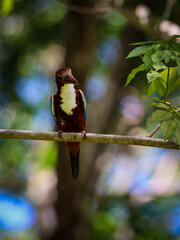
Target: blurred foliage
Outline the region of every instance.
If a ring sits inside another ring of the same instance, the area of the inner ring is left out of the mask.
[[[4,16],[8,15],[13,9],[14,7],[14,0],[2,0],[1,3],[1,15]]]
[[[134,240],[154,239],[159,240],[178,239],[180,235],[179,186],[180,176],[179,151],[154,150],[145,148],[117,146],[111,145],[100,152],[96,160],[96,167],[100,173],[94,184],[95,196],[85,211],[90,225],[89,235],[91,240],[102,239]],[[52,131],[55,126],[49,108],[49,98],[55,91],[54,74],[57,69],[65,64],[66,48],[65,36],[70,29],[69,24],[70,12],[67,6],[60,1],[50,0],[37,0],[33,1],[17,0],[2,0],[0,4],[0,12],[1,16],[0,23],[0,128],[9,128]],[[0,226],[0,238],[4,240],[37,240],[44,236],[50,236],[57,223],[56,214],[52,207],[57,196],[55,189],[57,182],[56,168],[58,153],[57,143],[52,142],[13,140],[0,140],[0,187],[25,197],[35,206],[38,216],[35,223],[26,231],[17,231],[8,232]],[[113,81],[112,73],[119,60],[119,55],[122,50],[122,37],[131,33],[128,20],[119,11],[114,10],[98,15],[99,32],[97,32],[97,41],[95,45],[95,53],[88,70],[89,74],[85,82],[86,95],[88,99],[88,112],[95,108],[94,117],[101,111],[100,103],[107,93],[109,81]],[[147,77],[143,72],[148,65],[145,57],[144,64],[133,70],[130,76],[137,79],[125,89],[120,89],[116,97],[115,111],[109,124],[107,131],[132,135],[147,135],[156,125],[150,124],[153,107],[149,107],[147,98],[148,92],[148,84],[143,80]],[[165,1],[154,2],[149,0],[140,2],[146,5],[161,18],[165,5]],[[179,91],[173,91],[169,97],[174,106],[180,104]],[[125,6],[134,9],[139,5],[138,1],[124,1]],[[137,56],[150,46],[145,44],[132,52]],[[173,10],[172,18],[177,24],[179,20],[178,3],[177,8]],[[152,71],[148,77],[152,84],[159,75],[157,70],[155,75]],[[133,61],[129,72],[140,63],[138,59]],[[151,90],[148,97],[157,97],[157,92]],[[158,69],[162,69],[161,79],[166,73],[161,63]],[[158,119],[160,111],[153,115],[153,122]],[[157,52],[153,52],[153,58],[157,66]],[[143,42],[150,37],[140,33]],[[169,110],[175,119],[174,108]],[[129,52],[128,44],[132,42],[130,37],[126,43]],[[118,73],[122,82],[122,73]],[[161,133],[157,133],[157,137],[162,137]],[[171,66],[177,72],[178,68]],[[93,126],[92,120],[88,126]],[[76,28],[72,31],[76,35]],[[73,3],[77,1],[65,1]],[[169,107],[168,102],[164,106]],[[136,35],[140,34],[136,30]],[[125,62],[127,66],[129,60]]]

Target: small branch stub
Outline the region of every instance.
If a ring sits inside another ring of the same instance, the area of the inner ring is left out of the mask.
[[[80,133],[63,133],[62,138],[63,139],[59,138],[58,132],[33,131],[24,130],[4,129],[0,129],[0,138],[13,139],[17,139],[38,140],[56,141],[65,142],[92,142],[96,143],[115,144],[136,145],[143,146],[156,147],[170,149],[178,149],[179,151],[179,146],[176,142],[172,141],[165,141],[161,139],[152,139],[148,137],[140,137],[130,136],[114,135],[102,134],[86,133],[86,137],[84,140],[82,134]]]

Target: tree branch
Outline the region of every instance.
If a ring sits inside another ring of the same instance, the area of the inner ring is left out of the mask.
[[[68,8],[68,10],[78,13],[83,14],[95,14],[104,13],[102,14],[109,12],[113,10],[110,6],[106,6],[92,7],[88,7],[80,6],[68,3],[64,1],[59,2],[66,7]]]
[[[169,19],[170,15],[171,15],[172,9],[173,8],[175,4],[175,0],[167,0],[167,1],[164,13],[163,14],[162,19]]]
[[[160,21],[158,17],[152,13],[147,24],[141,24],[141,23],[135,13],[135,12],[134,8],[128,8],[124,6],[121,4],[116,4],[112,6],[108,5],[109,4],[104,5],[100,5],[93,7],[88,7],[76,5],[67,2],[63,0],[61,0],[61,4],[65,6],[70,11],[72,11],[81,14],[91,14],[89,15],[98,14],[105,14],[109,12],[116,11],[125,17],[129,23],[137,29],[150,37],[150,38],[157,39],[161,38],[162,39],[168,39],[167,35],[166,37],[162,32],[159,31],[158,25],[159,26]],[[155,34],[154,29],[155,28],[156,32]],[[158,26],[157,27],[153,27],[156,26]],[[166,15],[168,14],[167,12]]]
[[[39,140],[57,141],[64,142],[87,142],[115,144],[136,145],[143,146],[156,147],[170,149],[179,149],[179,145],[176,142],[172,141],[165,141],[161,139],[153,139],[146,137],[125,136],[119,135],[97,134],[91,133],[87,133],[86,135],[86,139],[84,140],[80,133],[63,133],[62,139],[58,137],[58,132],[33,131],[24,130],[6,129],[0,129],[0,138],[17,139]]]

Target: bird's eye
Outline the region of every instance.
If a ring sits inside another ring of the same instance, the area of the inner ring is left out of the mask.
[[[62,80],[62,77],[61,76],[57,76],[58,80]]]

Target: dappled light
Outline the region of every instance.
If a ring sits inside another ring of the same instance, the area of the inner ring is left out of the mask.
[[[180,35],[180,26],[177,24],[175,24],[168,20],[163,20],[160,24],[159,28],[163,33],[167,33],[169,35],[167,36],[176,35]]]
[[[37,76],[33,78],[22,78],[18,80],[15,87],[17,94],[21,97],[23,101],[27,102],[29,104],[35,105],[41,102],[46,95],[48,91],[49,87],[49,82],[47,78],[45,77],[39,77]],[[43,90],[42,92],[42,88],[43,86]]]
[[[10,35],[18,35],[23,33],[24,27],[24,21],[23,17],[22,17],[18,15],[12,15],[4,19],[4,21],[0,30],[1,30],[2,34],[5,35],[9,36]]]
[[[120,42],[118,38],[114,36],[113,36],[101,45],[100,46],[97,52],[97,57],[100,62],[107,65],[112,64],[116,61],[118,56],[118,52],[120,48]]]
[[[137,6],[135,10],[135,12],[137,16],[138,17],[140,22],[143,24],[144,24],[148,23],[149,19],[148,20],[150,13],[150,9],[145,5],[141,4]]]
[[[123,98],[120,103],[120,110],[124,118],[124,121],[129,124],[134,125],[135,125],[139,124],[142,120],[144,116],[145,112],[144,108],[142,104],[139,100],[139,99],[133,96],[127,96]]]
[[[107,86],[106,82],[103,80],[101,74],[98,74],[97,73],[97,77],[96,74],[92,77],[88,78],[86,88],[86,92],[89,99],[93,101],[98,101],[102,97],[106,90]],[[99,75],[101,76],[99,77],[98,75]]]
[[[125,154],[112,154],[108,153],[99,157],[97,161],[97,167],[104,170],[103,171],[98,181],[97,185],[97,189],[99,193],[104,194],[130,194],[133,202],[142,203],[152,200],[154,197],[159,196],[166,195],[168,196],[179,192],[179,188],[177,182],[180,182],[179,163],[179,157],[178,152],[172,152],[164,150],[149,149],[145,150],[146,149],[139,151],[138,155],[134,160],[131,155]]]
[[[29,228],[34,224],[36,216],[35,210],[31,204],[25,200],[22,196],[14,195],[10,192],[4,189],[0,189],[0,227],[5,231],[24,231]]]
[[[180,9],[179,2],[170,0],[162,1],[125,1],[121,0],[109,1],[40,0],[34,1],[16,0],[2,0],[0,6],[0,129],[8,129],[56,132],[56,140],[59,140],[58,129],[50,110],[50,96],[56,92],[55,71],[68,66],[79,83],[78,89],[82,89],[87,99],[87,111],[86,132],[96,134],[117,135],[125,136],[131,140],[131,136],[146,138],[159,125],[158,131],[152,134],[153,139],[160,139],[178,148],[180,135],[178,125],[180,101],[179,93],[180,81],[180,72],[178,36],[168,39],[173,35],[180,35],[179,16]],[[176,240],[180,238],[180,157],[179,150],[171,150],[165,148],[137,146],[117,144],[98,144],[91,135],[91,143],[82,139],[79,162],[81,172],[77,180],[72,179],[67,147],[64,142],[32,140],[14,139],[0,139],[0,240],[85,240]],[[169,127],[162,125],[170,120]],[[85,107],[81,98],[80,107]],[[129,45],[134,42],[138,45]],[[60,107],[62,99],[58,103]],[[155,111],[158,106],[162,107]]]

